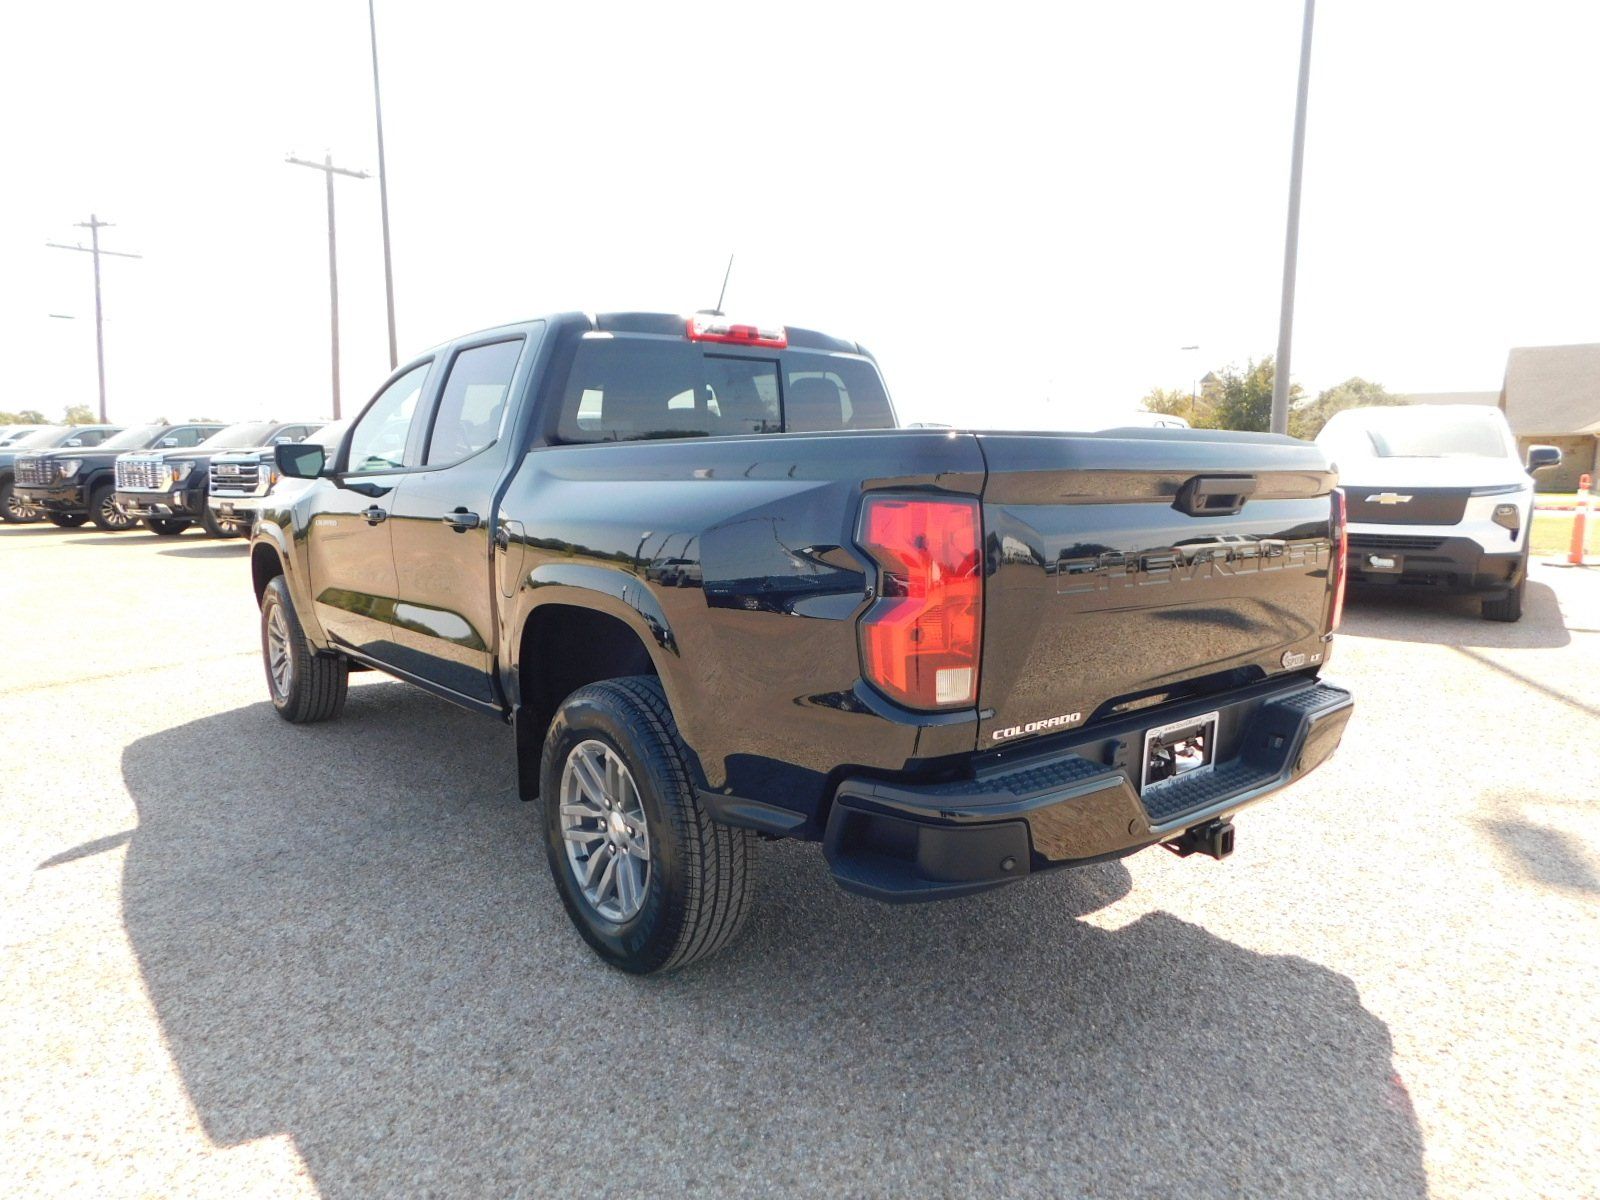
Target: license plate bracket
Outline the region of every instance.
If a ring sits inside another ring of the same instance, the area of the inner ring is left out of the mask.
[[[1209,771],[1214,763],[1219,712],[1214,711],[1200,716],[1174,722],[1147,730],[1144,737],[1141,776],[1141,792],[1168,786],[1197,772]]]

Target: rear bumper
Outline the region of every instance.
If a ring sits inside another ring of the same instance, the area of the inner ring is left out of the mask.
[[[1348,559],[1350,584],[1363,587],[1431,587],[1451,592],[1500,594],[1520,583],[1526,569],[1527,549],[1488,552],[1475,538],[1460,536],[1448,537],[1367,533],[1352,529]]]
[[[75,484],[59,484],[42,487],[34,486],[15,486],[14,495],[24,502],[38,506],[47,512],[67,514],[87,512],[87,504],[82,486]]]
[[[196,519],[204,512],[204,496],[201,492],[180,489],[169,492],[116,491],[116,503],[129,515],[136,518],[159,518]]]
[[[971,779],[929,784],[854,778],[840,784],[826,827],[824,850],[835,880],[848,891],[892,902],[933,900],[984,890],[1046,870],[1129,854],[1236,811],[1275,792],[1326,760],[1338,745],[1354,704],[1348,691],[1302,677],[1285,684],[1279,680],[1231,695],[1135,716],[1060,740],[1051,749],[1027,754],[1002,752],[985,760]],[[1219,714],[1215,763],[1141,794],[1137,784],[1145,729],[1215,711]]]

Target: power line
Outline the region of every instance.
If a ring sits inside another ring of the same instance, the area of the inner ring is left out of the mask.
[[[321,171],[325,174],[327,208],[330,291],[332,414],[334,420],[340,419],[340,375],[339,320],[335,209],[333,177],[339,175],[360,179],[370,178],[367,172],[334,166],[331,154],[327,154],[321,163],[300,159],[292,155],[285,156],[287,163]]]
[[[141,254],[106,250],[100,247],[98,234],[100,229],[113,227],[111,223],[101,221],[92,212],[89,221],[76,223],[76,227],[90,229],[91,244],[88,248],[80,244],[71,245],[47,242],[46,247],[90,253],[93,257],[93,268],[95,299],[95,317],[99,410],[99,421],[103,424],[108,423],[107,411],[103,341],[103,323],[100,260],[102,256],[111,256],[137,259],[142,258]]]

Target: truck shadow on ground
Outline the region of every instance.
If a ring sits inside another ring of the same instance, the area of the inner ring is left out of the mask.
[[[1526,587],[1522,620],[1513,623],[1493,622],[1482,619],[1478,598],[1452,595],[1425,589],[1358,589],[1349,594],[1339,635],[1408,642],[1492,648],[1561,648],[1571,642],[1554,590],[1548,585],[1531,578]]]
[[[1346,978],[1303,958],[1259,955],[1163,912],[1108,931],[1078,919],[1123,899],[1131,879],[1120,862],[1036,879],[1024,886],[930,907],[888,908],[838,892],[813,846],[763,845],[760,902],[744,938],[718,958],[674,977],[638,980],[601,967],[571,930],[550,882],[537,832],[538,807],[516,800],[510,733],[398,684],[354,686],[343,722],[301,729],[283,725],[263,702],[141,739],[124,750],[123,774],[140,816],[126,855],[125,925],[173,1060],[210,1138],[225,1146],[287,1131],[323,1194],[531,1195],[599,1183],[608,1193],[902,1195],[1107,1194],[1421,1196],[1426,1191],[1419,1128],[1391,1061],[1391,1037]]]
[[[162,556],[189,558],[211,559],[235,557],[240,558],[248,556],[249,545],[247,541],[240,539],[224,541],[208,541],[200,544],[179,546],[159,551]]]

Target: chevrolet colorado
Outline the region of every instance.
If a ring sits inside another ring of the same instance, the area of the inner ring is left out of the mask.
[[[1333,753],[1352,708],[1350,694],[1319,679],[1343,598],[1342,499],[1316,446],[1270,435],[1145,428],[1072,435],[898,429],[874,359],[856,343],[806,330],[731,323],[719,315],[565,314],[461,338],[403,365],[376,394],[336,446],[278,446],[279,471],[314,483],[264,503],[250,551],[269,695],[288,722],[318,722],[341,712],[351,667],[375,668],[514,725],[522,796],[543,799],[543,839],[558,891],[579,933],[610,964],[638,973],[682,966],[724,947],[748,913],[758,836],[819,840],[837,883],[888,902],[956,896],[1163,843],[1180,854],[1231,852],[1234,812],[1295,780]]]

